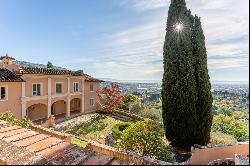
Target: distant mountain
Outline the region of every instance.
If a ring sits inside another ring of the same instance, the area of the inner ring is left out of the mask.
[[[249,84],[249,81],[211,81],[211,84]]]
[[[98,78],[104,81],[110,82],[125,83],[161,83],[161,80],[120,80],[108,78]]]
[[[32,63],[24,61],[19,61],[15,60],[14,62],[13,60],[13,63],[21,66],[28,67],[32,67],[43,68],[47,68],[47,65]],[[54,69],[63,70],[67,70],[67,69],[60,67],[58,67],[54,66]]]
[[[160,80],[120,80],[108,78],[99,78],[99,79],[109,82],[125,83],[162,83],[162,81]],[[247,81],[211,81],[212,84],[249,84],[249,82]]]

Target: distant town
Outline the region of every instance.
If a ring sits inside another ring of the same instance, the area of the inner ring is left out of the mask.
[[[160,98],[161,90],[161,83],[157,82],[153,83],[148,83],[142,82],[144,83],[134,82],[116,82],[120,87],[122,92],[124,93],[128,93],[128,92],[139,95],[146,96],[147,98],[156,100]],[[212,88],[211,90],[215,98],[216,97],[224,97],[224,98],[236,96],[241,96],[247,98],[245,99],[249,99],[249,84],[247,83],[212,83]],[[101,87],[108,85],[112,82],[106,81],[101,84]]]

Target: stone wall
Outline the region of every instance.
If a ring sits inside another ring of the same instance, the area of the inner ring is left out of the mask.
[[[38,126],[32,126],[31,129],[40,133],[46,134],[49,135],[62,139],[64,139],[70,142],[71,138],[74,137],[81,140],[88,142],[87,148],[96,152],[102,154],[122,160],[139,165],[143,164],[152,165],[206,165],[212,161],[219,159],[231,158],[235,159],[235,154],[239,154],[244,156],[245,157],[249,155],[249,143],[240,143],[233,145],[227,145],[205,146],[199,146],[197,145],[191,148],[193,149],[191,150],[192,154],[191,158],[186,162],[182,163],[170,163],[143,156],[133,152],[125,151],[118,150],[115,148],[92,141],[89,141],[72,135],[59,132],[49,129]]]
[[[39,126],[32,125],[30,128],[31,128],[31,130],[38,132],[42,134],[50,135],[51,136],[61,139],[70,139],[71,135],[70,134],[66,134],[61,132],[54,131],[50,129]]]
[[[102,144],[100,144],[93,142],[91,142],[86,146],[90,149],[98,153],[99,153],[113,157],[117,158],[118,159],[126,161],[130,163],[133,163],[137,165],[143,165],[141,164],[148,165],[179,165],[179,163],[170,163],[154,159],[148,157],[142,156],[133,152],[125,151],[121,151],[116,149],[112,147],[107,146]]]
[[[249,143],[237,143],[239,144],[231,145],[225,145],[207,146],[196,146],[191,149],[192,155],[189,161],[189,164],[192,165],[206,165],[212,161],[219,159],[223,159],[230,158],[234,159],[235,158],[235,154],[240,154],[246,157],[248,154],[249,156]]]
[[[40,133],[53,136],[54,137],[66,140],[69,142],[71,142],[71,138],[74,137],[80,140],[82,140],[88,142],[87,148],[101,154],[107,155],[108,156],[117,158],[117,159],[126,161],[130,163],[140,164],[155,165],[179,165],[179,163],[170,163],[154,159],[148,157],[142,156],[133,152],[123,151],[118,150],[115,148],[101,144],[98,143],[93,141],[89,141],[72,135],[59,132],[49,129],[40,126],[36,126],[34,125],[30,128],[33,130]]]

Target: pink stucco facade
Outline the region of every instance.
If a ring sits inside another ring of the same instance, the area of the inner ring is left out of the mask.
[[[97,106],[96,103],[97,103],[99,99],[97,95],[96,94],[97,89],[98,91],[99,86],[100,85],[93,82],[86,82],[85,85],[84,94],[85,92],[85,99],[87,99],[83,101],[85,101],[84,104],[84,108],[85,106],[84,110],[87,112],[91,112],[97,110]],[[90,87],[91,83],[93,86],[93,90],[94,91],[90,90]],[[91,100],[90,102],[91,98],[93,101],[93,105],[89,105],[91,104]]]
[[[7,111],[11,111],[14,115],[15,116],[20,119],[22,115],[21,114],[21,83],[17,82],[10,82],[6,83],[4,82],[0,82],[0,87],[7,87],[8,94],[7,95],[7,99],[5,100],[0,100],[0,113],[7,112]]]
[[[71,116],[71,113],[75,112],[84,113],[97,110],[96,104],[98,101],[98,97],[96,91],[99,87],[100,81],[93,81],[89,80],[83,75],[78,76],[67,74],[50,74],[22,73],[18,75],[24,80],[20,82],[0,81],[0,87],[7,87],[5,92],[8,97],[4,100],[0,100],[0,113],[11,111],[18,119],[22,118],[27,117],[33,121],[42,119],[47,118],[51,115],[56,115],[65,114],[65,116]],[[19,66],[10,63],[3,65],[0,60],[0,69],[3,68],[7,69],[12,72],[19,70],[21,70]],[[92,84],[94,88],[90,90],[90,84]]]

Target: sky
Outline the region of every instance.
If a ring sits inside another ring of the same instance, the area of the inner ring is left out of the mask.
[[[73,70],[82,70],[86,73],[98,78],[110,78],[120,80],[161,80],[163,73],[163,48],[167,16],[170,0],[0,0],[0,55],[7,53],[16,59],[35,63],[46,64],[49,60],[56,66],[64,67]],[[206,39],[206,43],[208,58],[208,67],[211,81],[249,81],[249,0],[186,0],[187,6],[193,13],[201,17],[202,24]]]

